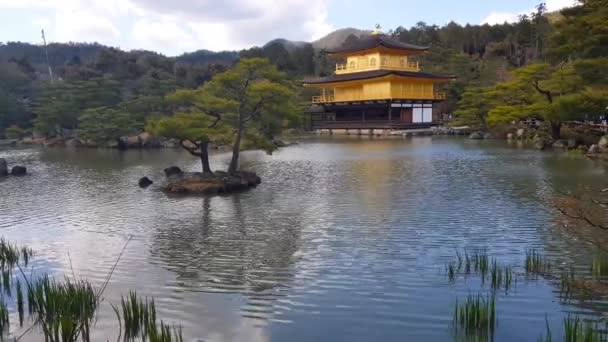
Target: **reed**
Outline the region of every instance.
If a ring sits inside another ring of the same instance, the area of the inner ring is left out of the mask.
[[[592,261],[591,270],[592,275],[595,279],[599,279],[608,277],[608,259],[604,256],[595,255]]]
[[[118,319],[121,333],[124,331],[123,336],[123,341],[135,341],[139,336],[143,341],[158,342],[182,342],[183,340],[181,327],[175,328],[165,324],[161,319],[160,326],[157,323],[156,309],[154,300],[146,298],[142,299],[137,296],[136,292],[131,291],[127,297],[122,297],[120,309],[114,306],[112,306]]]
[[[540,342],[552,342],[552,336],[547,316],[545,316],[546,328],[546,336],[540,336],[537,341]]]
[[[605,330],[601,328],[600,324],[597,322],[586,320],[582,320],[578,317],[573,317],[569,316],[564,319],[564,324],[565,342],[604,342],[608,341],[608,335]]]
[[[525,270],[527,275],[538,275],[542,276],[550,274],[552,267],[551,262],[545,258],[545,256],[541,254],[534,249],[526,250],[525,266]]]
[[[490,271],[491,287],[493,291],[496,291],[503,287],[506,293],[512,287],[513,279],[513,272],[512,267],[508,266],[502,266],[498,263],[496,259],[493,259],[491,265]]]
[[[3,299],[1,300],[0,301],[0,341],[2,341],[5,334],[8,334],[8,331],[10,327],[9,313],[6,304]]]
[[[91,284],[83,280],[74,281],[66,278],[63,282],[58,282],[49,278],[48,276],[44,276],[29,286],[28,291],[28,302],[33,320],[40,326],[47,342],[75,342],[79,337],[84,341],[89,341],[90,328],[94,320],[99,303],[95,290]]]
[[[18,279],[16,283],[17,300],[17,304],[19,319],[19,324],[22,328],[23,325],[24,317],[24,301],[23,292],[22,288],[21,283]]]
[[[494,333],[496,322],[495,303],[496,303],[494,295],[485,297],[479,294],[477,296],[469,295],[463,303],[456,302],[453,314],[453,325],[458,335],[460,333],[466,336],[492,337]]]

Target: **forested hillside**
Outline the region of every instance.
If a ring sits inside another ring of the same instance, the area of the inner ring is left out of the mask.
[[[192,89],[199,87],[217,73],[226,69],[241,57],[265,57],[296,82],[306,76],[323,76],[333,72],[336,62],[325,55],[323,49],[354,42],[367,32],[350,29],[337,31],[314,43],[294,42],[278,39],[263,46],[236,52],[214,52],[202,50],[175,57],[168,57],[149,51],[125,51],[96,44],[49,44],[48,50],[48,64],[43,46],[21,43],[0,44],[0,131],[13,137],[32,132],[47,136],[86,133],[98,115],[110,126],[114,120],[121,129],[108,130],[114,134],[142,130],[149,116],[164,115],[170,111],[163,96],[179,88]],[[446,87],[450,97],[440,110],[445,114],[455,114],[457,122],[486,128],[529,116],[549,119],[549,115],[559,116],[555,126],[568,119],[579,119],[570,108],[582,101],[590,106],[575,112],[601,114],[599,108],[605,95],[608,36],[608,0],[583,0],[580,6],[557,13],[547,13],[544,4],[539,5],[533,13],[521,16],[519,22],[496,25],[462,25],[452,22],[444,26],[428,25],[422,22],[408,29],[400,27],[388,32],[393,37],[410,43],[431,46],[430,52],[420,57],[421,67],[426,71],[456,74],[460,78]],[[302,102],[310,98],[309,89],[301,89]],[[99,115],[105,109],[111,114]],[[49,64],[54,75],[50,78]]]

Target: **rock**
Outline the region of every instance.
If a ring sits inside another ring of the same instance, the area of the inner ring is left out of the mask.
[[[118,141],[114,139],[106,142],[103,146],[103,147],[110,148],[119,148],[121,146],[119,141]]]
[[[30,138],[26,138],[22,139],[21,143],[25,145],[43,145],[45,141],[44,138],[36,137],[32,137]]]
[[[523,138],[525,134],[525,129],[521,128],[516,131],[516,137],[519,139],[523,139]]]
[[[0,177],[5,176],[9,175],[8,174],[7,162],[6,161],[4,158],[0,158]]]
[[[534,148],[538,149],[539,150],[544,150],[547,146],[545,142],[540,140],[534,142]]]
[[[139,148],[141,147],[141,143],[139,137],[140,136],[124,136],[119,139],[118,146],[123,149]]]
[[[85,145],[84,142],[78,139],[69,139],[65,141],[65,146],[68,147],[81,147]]]
[[[555,140],[557,141],[553,142],[552,147],[555,148],[564,149],[568,146],[566,141],[562,140]]]
[[[474,132],[469,135],[469,139],[479,140],[484,138],[483,134],[480,132]]]
[[[590,146],[587,152],[589,154],[595,154],[599,152],[599,148],[597,144],[594,144]]]
[[[605,135],[601,137],[597,145],[600,149],[604,149],[608,148],[608,135]]]
[[[13,166],[11,170],[11,175],[16,176],[21,176],[26,175],[27,171],[27,168],[23,166],[15,165],[17,166]]]
[[[550,136],[543,134],[536,134],[533,138],[533,143],[535,148],[539,150],[543,150],[548,147],[552,146],[553,142],[552,138]]]
[[[494,137],[492,133],[487,132],[487,134],[486,132],[483,136],[483,139],[494,139]]]
[[[61,138],[51,138],[44,141],[43,144],[46,147],[58,147],[65,146],[65,140],[64,140]]]
[[[217,170],[214,174],[196,173],[184,173],[178,178],[173,180],[162,186],[163,190],[170,193],[195,194],[214,194],[234,192],[246,190],[261,183],[261,179],[255,173],[242,171],[231,174]]]
[[[149,177],[143,176],[145,177],[140,178],[138,182],[138,185],[143,188],[150,186],[152,183],[153,185],[153,181],[148,178]]]
[[[141,148],[157,148],[162,147],[161,140],[154,137],[149,133],[147,132],[143,132],[137,136],[139,140]]]
[[[577,147],[577,143],[575,138],[569,138],[567,142],[567,148],[572,149],[576,148]]]
[[[175,148],[179,147],[178,143],[176,140],[172,139],[165,139],[167,140],[162,140],[160,144],[161,144],[161,147],[166,148]]]
[[[589,147],[585,145],[580,145],[576,148],[580,151],[584,153],[586,153],[588,151]]]
[[[507,135],[507,139],[509,140],[513,140],[514,136],[514,134],[512,133],[508,133]]]
[[[0,139],[0,146],[16,146],[17,144],[17,140],[13,139]]]
[[[179,167],[175,166],[172,166],[165,169],[164,168],[164,172],[167,178],[177,175],[182,175],[183,173],[183,172]]]

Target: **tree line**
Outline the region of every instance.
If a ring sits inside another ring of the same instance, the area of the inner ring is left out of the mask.
[[[168,57],[149,51],[125,51],[96,44],[50,44],[48,48],[50,64],[56,79],[50,80],[42,47],[23,43],[0,44],[0,135],[17,136],[32,132],[48,136],[77,135],[100,141],[111,139],[133,132],[143,131],[149,119],[171,115],[182,108],[169,98],[178,90],[198,90],[216,75],[230,70],[239,59],[265,58],[291,82],[297,82],[306,76],[326,76],[333,72],[336,62],[312,44],[275,40],[263,46],[239,51],[213,52],[202,50],[175,57]],[[397,39],[414,44],[431,46],[429,53],[417,57],[424,71],[458,75],[458,80],[445,86],[449,98],[441,107],[442,113],[453,113],[457,123],[487,128],[528,117],[553,118],[553,134],[563,121],[590,119],[599,114],[606,87],[606,31],[608,0],[583,0],[575,7],[554,13],[547,13],[545,4],[538,5],[533,13],[521,16],[517,22],[494,25],[462,25],[452,22],[443,26],[431,25],[421,22],[410,28],[399,27],[386,33]],[[296,87],[297,102],[304,104],[309,100],[312,90]],[[351,44],[360,38],[351,34],[343,44]],[[583,103],[583,107],[574,109],[573,105]]]
[[[477,127],[483,130],[503,128],[508,125],[526,119],[538,119],[545,123],[548,135],[553,139],[561,139],[563,124],[570,121],[593,122],[606,118],[608,107],[608,0],[581,0],[577,6],[560,11],[557,18],[542,24],[534,19],[536,15],[520,17],[518,25],[525,27],[531,24],[529,39],[524,43],[521,55],[529,58],[523,63],[512,63],[508,55],[504,56],[514,69],[507,69],[503,76],[496,78],[495,82],[468,82],[462,89],[455,104],[455,115],[457,124],[464,124]],[[538,7],[539,16],[544,9],[542,5]]]

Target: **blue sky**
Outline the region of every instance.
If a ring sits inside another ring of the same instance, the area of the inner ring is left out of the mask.
[[[45,28],[47,40],[60,42],[75,41],[98,42],[126,49],[148,49],[171,55],[199,49],[220,50],[245,48],[262,44],[274,38],[311,41],[339,28],[348,27],[372,29],[377,22],[386,30],[402,26],[409,27],[420,21],[441,25],[453,20],[460,23],[492,23],[515,20],[518,14],[530,12],[541,0],[463,0],[459,1],[441,0],[279,0],[9,0],[0,0],[0,42],[15,41],[40,42],[40,30]],[[550,10],[556,10],[572,4],[574,0],[545,0]]]

